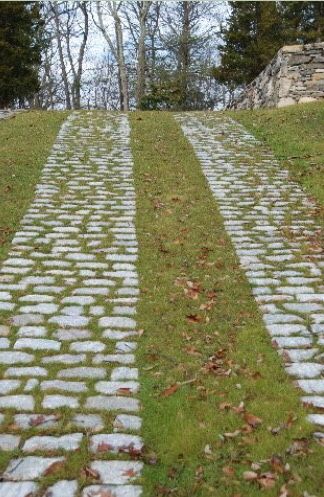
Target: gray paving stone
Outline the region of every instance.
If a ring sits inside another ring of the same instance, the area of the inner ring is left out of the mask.
[[[50,451],[59,451],[57,450],[74,451],[79,448],[82,441],[83,435],[82,433],[74,433],[57,437],[53,436],[35,436],[27,439],[22,448],[23,452]]]
[[[272,340],[272,342],[280,348],[286,348],[305,347],[309,347],[312,345],[312,341],[310,338],[302,337],[277,337]]]
[[[47,381],[42,381],[41,384],[41,390],[58,390],[70,392],[79,393],[87,391],[87,387],[85,383],[83,382],[79,382],[75,381],[73,382],[69,381],[55,380],[51,380]]]
[[[35,497],[39,486],[34,482],[28,481],[22,482],[0,482],[0,497]]]
[[[12,364],[25,363],[29,363],[33,361],[35,357],[31,354],[23,352],[12,351],[8,351],[4,352],[0,351],[0,364]]]
[[[44,364],[79,364],[83,363],[86,359],[86,355],[84,354],[58,354],[56,355],[50,356],[46,356],[41,359],[41,362]]]
[[[95,390],[100,393],[107,395],[122,394],[128,395],[133,393],[137,393],[139,389],[139,383],[134,381],[114,382],[116,381],[100,381],[95,384]]]
[[[121,352],[122,353],[127,353],[135,351],[137,347],[137,343],[136,342],[122,341],[118,341],[116,344],[116,345],[115,349],[117,353]]]
[[[113,369],[111,375],[111,380],[113,381],[126,380],[137,380],[139,375],[138,374],[138,369],[136,368],[122,367],[118,367]]]
[[[20,443],[20,436],[16,435],[8,434],[0,434],[0,450],[3,451],[12,451],[18,448]]]
[[[60,312],[65,315],[70,316],[79,316],[83,315],[84,311],[83,307],[77,306],[68,305],[68,306],[63,307]]]
[[[20,314],[22,315],[12,316],[11,321],[12,325],[17,326],[35,325],[43,323],[44,319],[42,315],[36,314]]]
[[[27,430],[32,428],[43,429],[47,429],[58,426],[58,418],[56,415],[34,414],[18,414],[14,416],[14,424],[18,427],[22,429]]]
[[[0,302],[0,311],[10,311],[14,310],[15,306],[15,304],[14,303],[6,302]]]
[[[94,485],[88,486],[84,488],[82,493],[82,497],[99,497],[111,494],[114,497],[141,497],[142,493],[142,487],[135,485],[109,485],[104,484],[100,485]]]
[[[94,304],[95,300],[92,296],[70,296],[63,299],[62,298],[62,303],[73,304],[82,305],[80,306],[86,305]]]
[[[29,379],[28,379],[24,388],[24,392],[28,392],[32,391],[36,388],[37,388],[39,384],[39,380],[35,378],[31,378]]]
[[[136,328],[136,322],[134,319],[125,317],[112,317],[106,316],[108,317],[103,317],[99,319],[99,326],[106,327],[110,327],[134,329]]]
[[[24,367],[8,368],[5,373],[5,377],[9,377],[11,376],[15,377],[28,376],[40,376],[44,377],[48,374],[46,369],[38,366],[33,366],[29,367]]]
[[[289,310],[301,313],[309,313],[318,311],[323,310],[323,306],[313,303],[286,303],[288,304],[284,304],[284,307]]]
[[[90,464],[90,468],[99,475],[99,480],[101,483],[112,484],[125,484],[130,483],[140,477],[143,467],[143,463],[138,461],[94,461]]]
[[[72,421],[71,419],[72,424],[81,429],[84,429],[91,432],[95,432],[102,431],[104,428],[104,424],[101,416],[93,414],[77,414],[73,416]]]
[[[85,404],[85,408],[88,409],[113,411],[116,410],[122,410],[131,412],[139,410],[139,401],[136,399],[127,397],[113,396],[110,397],[102,395],[92,396],[88,397]]]
[[[299,387],[307,393],[313,393],[317,394],[324,393],[324,379],[312,379],[310,380],[298,380],[297,383]]]
[[[313,378],[319,376],[324,370],[324,365],[313,363],[308,362],[300,363],[297,362],[285,368],[289,375],[295,376],[301,378]]]
[[[78,484],[76,480],[61,480],[56,483],[47,489],[45,493],[42,497],[75,497],[77,496]]]
[[[17,336],[23,338],[29,337],[30,338],[37,338],[46,336],[47,332],[47,329],[43,326],[24,326],[20,327],[17,333]]]
[[[59,395],[46,395],[43,400],[42,404],[43,408],[48,409],[55,409],[61,407],[78,408],[79,406],[79,402],[77,398],[69,396]]]
[[[54,297],[52,296],[42,294],[38,294],[34,293],[36,294],[31,294],[25,295],[19,298],[19,301],[22,302],[34,302],[38,303],[51,302],[54,300]]]
[[[0,393],[1,395],[5,395],[8,393],[12,392],[20,387],[21,383],[21,381],[17,380],[0,380]]]
[[[76,327],[80,326],[81,327],[86,326],[89,322],[89,318],[82,316],[68,316],[62,315],[60,316],[55,316],[49,319],[50,324],[51,323],[58,324],[59,326],[66,327]]]
[[[324,414],[311,414],[307,416],[308,420],[313,423],[317,425],[324,426]]]
[[[104,338],[108,338],[112,340],[123,340],[132,336],[136,337],[138,336],[138,332],[134,331],[125,331],[113,330],[109,329],[104,331],[102,335]]]
[[[59,340],[64,341],[81,340],[86,339],[91,337],[91,334],[89,330],[85,330],[72,328],[70,329],[61,329],[54,332],[53,337],[57,338]]]
[[[267,324],[266,326],[271,336],[288,336],[297,334],[306,335],[310,335],[310,333],[304,325],[298,324],[270,324],[272,325]]]
[[[140,453],[143,447],[143,442],[141,438],[136,435],[123,434],[117,433],[111,434],[97,434],[90,437],[90,451],[94,453],[103,453],[107,452],[116,453],[120,452],[125,453],[130,452],[134,453],[136,452]]]
[[[26,348],[36,350],[52,350],[56,351],[60,350],[61,346],[61,343],[57,341],[48,339],[36,338],[21,338],[16,341],[14,345],[14,349],[24,349]]]
[[[297,362],[306,361],[312,359],[319,349],[287,349],[283,351],[281,351],[283,354],[285,360],[288,360],[292,362]]]
[[[322,396],[305,396],[303,397],[302,398],[302,402],[307,405],[315,407],[320,409],[324,409],[324,397]]]
[[[108,288],[92,287],[82,287],[84,288],[79,288],[74,290],[73,293],[78,296],[95,296],[93,295],[105,296],[109,295],[110,291],[112,291]]]
[[[3,479],[10,481],[21,481],[32,480],[37,479],[48,472],[51,468],[55,466],[59,463],[65,463],[65,457],[53,457],[48,458],[44,457],[28,456],[21,458],[13,459],[10,461],[8,466],[3,474]]]
[[[113,424],[114,428],[114,431],[138,431],[140,430],[142,425],[142,421],[140,417],[133,415],[119,414],[121,415],[117,415],[115,419]]]
[[[103,343],[98,341],[85,341],[81,342],[75,342],[71,343],[70,348],[71,351],[76,352],[83,352],[94,353],[103,351],[106,347],[107,346]]]
[[[126,354],[108,354],[106,355],[102,354],[98,354],[94,356],[93,360],[93,364],[111,363],[128,364],[133,364],[135,361],[135,356],[132,354],[128,354],[124,353]]]
[[[0,349],[8,349],[10,347],[10,343],[9,339],[4,337],[0,337]]]
[[[30,411],[34,409],[34,399],[32,396],[28,395],[7,395],[9,396],[4,396],[0,397],[0,409],[14,409],[20,411]]]
[[[58,377],[61,378],[82,378],[97,379],[101,379],[106,377],[106,372],[105,368],[88,367],[84,367],[80,366],[82,367],[69,368],[62,370],[58,373]]]

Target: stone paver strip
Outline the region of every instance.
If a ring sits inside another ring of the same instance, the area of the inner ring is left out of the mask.
[[[324,399],[323,359],[323,328],[315,325],[323,323],[324,300],[323,293],[323,254],[316,243],[312,245],[312,241],[320,238],[320,229],[311,213],[316,207],[306,196],[299,186],[289,179],[287,170],[283,169],[270,152],[263,151],[260,143],[239,124],[228,118],[213,116],[196,116],[192,114],[178,114],[176,118],[180,124],[185,135],[192,145],[219,206],[227,232],[231,238],[242,266],[252,287],[253,294],[262,311],[265,324],[272,338],[272,342],[287,363],[286,370],[292,377],[297,378],[296,384],[307,394],[316,394],[316,403],[307,397],[309,405],[319,405],[318,395],[322,394]],[[324,428],[324,415],[315,413],[308,416],[311,421]]]
[[[98,489],[109,489],[112,495],[137,497],[143,492],[136,482],[141,473],[142,463],[129,461],[132,456],[128,452],[140,452],[143,445],[138,433],[141,427],[140,404],[136,397],[139,387],[135,353],[138,336],[135,316],[138,292],[137,247],[134,219],[135,213],[135,192],[132,174],[133,163],[130,148],[130,131],[126,115],[88,112],[80,113],[74,112],[64,123],[45,165],[32,203],[23,218],[1,270],[0,295],[0,364],[4,369],[4,379],[0,379],[0,409],[7,414],[0,438],[0,450],[15,451],[15,458],[10,459],[0,484],[0,497],[24,497],[40,491],[44,497],[98,495]],[[78,470],[84,491],[77,480],[51,480],[51,486],[43,489],[42,476],[55,473],[81,445],[87,447],[88,458]],[[83,468],[93,459],[94,470],[100,474],[99,486],[90,486],[94,481],[85,482]],[[109,446],[113,459],[103,464]]]

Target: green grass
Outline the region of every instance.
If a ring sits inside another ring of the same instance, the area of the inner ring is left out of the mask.
[[[145,497],[160,497],[170,495],[178,497],[258,497],[261,492],[259,484],[244,481],[243,472],[251,469],[251,464],[262,461],[258,472],[272,471],[278,479],[274,487],[262,493],[270,497],[280,496],[280,486],[287,482],[291,497],[301,497],[304,490],[318,497],[323,484],[322,449],[312,438],[313,427],[305,421],[306,410],[301,407],[298,393],[287,376],[263,326],[258,309],[224,228],[214,200],[191,147],[170,113],[131,113],[131,122],[137,196],[137,225],[140,248],[139,268],[142,294],[138,308],[138,323],[143,330],[138,357],[141,366],[143,434],[146,443],[144,485]],[[7,121],[0,121],[0,190],[1,200],[0,223],[0,258],[4,257],[21,218],[30,202],[44,162],[66,113],[46,112],[28,112]],[[79,452],[70,456],[68,466],[59,473],[64,478],[78,477],[81,468],[89,458],[84,444]],[[242,401],[246,412],[262,418],[262,422],[256,429],[249,430],[242,409],[235,409]],[[306,453],[292,456],[286,452],[296,438],[305,438]],[[275,453],[291,466],[283,474],[281,464],[269,461]],[[288,425],[275,436],[268,430],[284,423]],[[0,466],[5,467],[11,454],[2,453]],[[224,435],[239,430],[234,438]],[[54,474],[41,483],[54,481]],[[69,415],[68,410],[62,413],[64,419]],[[112,421],[106,414],[107,426]],[[52,373],[57,366],[51,365]]]
[[[39,178],[41,170],[62,123],[67,116],[67,112],[23,112],[10,119],[0,120],[0,196],[1,200],[0,219],[0,259],[3,259],[8,250],[10,241],[18,227],[22,216],[29,205],[34,193],[34,188]]]
[[[244,481],[243,472],[251,469],[251,463],[263,461],[260,471],[273,471],[278,479],[273,488],[266,491],[267,496],[278,496],[280,487],[289,480],[290,496],[301,496],[304,490],[317,495],[323,484],[321,447],[311,440],[312,427],[305,421],[306,410],[300,405],[299,395],[288,378],[263,326],[258,309],[223,226],[222,219],[193,151],[170,113],[131,113],[132,137],[137,197],[137,226],[139,242],[139,268],[142,295],[138,308],[138,323],[143,332],[138,356],[141,368],[143,416],[143,435],[147,445],[147,465],[144,474],[145,497],[172,495],[179,497],[203,497],[211,495],[221,497],[247,496],[254,497],[261,495],[258,483]],[[306,455],[290,456],[285,452],[295,439],[305,437],[309,448]],[[243,413],[234,412],[242,401],[247,412],[263,419],[261,425],[249,431]],[[286,473],[276,472],[269,461],[276,454],[291,467]],[[285,423],[286,427],[274,436],[269,429]],[[240,430],[234,438],[224,435]]]
[[[278,109],[265,109],[238,111],[227,113],[243,125],[270,148],[281,162],[283,166],[288,168],[293,179],[298,181],[303,187],[320,205],[324,206],[324,102],[309,103]]]

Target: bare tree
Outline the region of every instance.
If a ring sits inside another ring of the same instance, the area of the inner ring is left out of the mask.
[[[60,10],[58,2],[50,1],[49,4],[52,11],[55,25],[55,33],[59,56],[62,77],[64,88],[65,97],[66,103],[66,107],[69,111],[72,107],[71,100],[70,88],[64,54],[62,39],[63,38],[60,19]]]
[[[85,52],[89,31],[89,19],[87,2],[83,1],[75,2],[72,9],[68,9],[68,2],[65,2],[66,11],[66,18],[64,34],[66,45],[67,54],[72,74],[72,79],[71,90],[73,102],[73,109],[79,109],[81,105],[81,83],[83,64]],[[77,54],[72,54],[71,49],[71,41],[73,38],[82,39],[79,45]]]
[[[53,1],[49,2],[53,17],[55,28],[55,32],[63,83],[67,109],[75,108],[79,109],[81,105],[81,84],[84,58],[89,32],[88,2],[84,1],[77,1],[72,3],[67,1],[59,2]]]
[[[153,2],[151,1],[136,1],[134,2],[129,2],[125,5],[124,14],[127,20],[129,29],[135,46],[136,58],[136,82],[135,93],[136,107],[141,109],[141,105],[145,92],[146,60],[146,40],[148,32],[147,26],[148,14]],[[132,17],[131,14],[135,14]]]
[[[108,1],[102,2],[97,0],[96,5],[96,11],[97,17],[93,16],[94,22],[104,37],[118,65],[118,74],[120,93],[120,106],[121,110],[128,111],[129,109],[129,97],[128,74],[125,60],[123,36],[123,28],[120,13],[122,2]],[[109,30],[105,24],[105,14],[112,17],[114,24],[115,40],[113,40]]]

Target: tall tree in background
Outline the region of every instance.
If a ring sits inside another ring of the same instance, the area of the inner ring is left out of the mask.
[[[58,50],[67,109],[79,109],[81,105],[81,84],[85,52],[88,39],[89,29],[89,25],[88,2],[82,1],[76,1],[72,3],[67,1],[60,2],[52,1],[47,3],[52,14],[55,28],[55,34]]]
[[[121,1],[108,1],[104,2],[100,1],[96,1],[96,12],[97,16],[93,13],[93,19],[96,25],[99,29],[116,61],[118,68],[118,80],[120,92],[120,110],[129,111],[129,83],[128,72],[125,57],[124,36],[121,15],[121,8],[123,4]],[[105,22],[107,18],[112,17],[114,24],[114,39],[109,28]]]
[[[306,43],[319,42],[324,40],[324,2],[318,1],[313,2],[307,1],[292,1],[288,2],[279,2],[278,7],[282,18],[287,43]]]
[[[146,56],[147,49],[146,46],[146,40],[148,33],[148,28],[147,24],[149,12],[152,5],[152,1],[137,1],[133,2],[129,2],[124,9],[124,15],[127,21],[127,25],[134,43],[136,56],[136,71],[135,94],[136,109],[142,109],[142,100],[145,94],[146,76],[147,71]]]
[[[0,2],[0,107],[4,107],[15,104],[23,105],[25,99],[31,97],[37,90],[39,85],[38,78],[38,68],[41,61],[41,50],[42,46],[40,36],[40,28],[42,23],[40,12],[40,4],[37,2]]]
[[[218,2],[194,2],[182,1],[180,2],[162,2],[158,20],[158,37],[150,56],[154,56],[154,75],[151,79],[151,86],[146,96],[146,107],[151,108],[183,110],[209,108],[213,104],[204,97],[211,94],[206,88],[210,83],[209,79],[211,62],[210,58],[213,40],[215,40],[215,29],[209,19]],[[213,46],[214,53],[217,46]]]
[[[214,70],[214,75],[216,79],[232,88],[249,83],[257,76],[268,63],[282,45],[284,40],[283,25],[276,2],[269,1],[265,2],[257,1],[259,2],[229,2],[231,9],[231,13],[226,26],[222,30],[223,44],[219,47],[221,55],[221,65]]]

